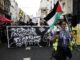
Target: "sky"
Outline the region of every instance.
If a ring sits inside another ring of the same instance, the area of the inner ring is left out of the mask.
[[[36,13],[38,10],[40,6],[40,1],[42,0],[16,0],[16,1],[18,4],[19,8],[20,8],[28,15],[34,15],[32,16],[36,17]]]

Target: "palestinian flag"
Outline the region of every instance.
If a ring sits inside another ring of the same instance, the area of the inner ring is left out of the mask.
[[[44,18],[47,22],[50,27],[51,30],[55,28],[54,27],[57,23],[59,19],[63,12],[62,13],[62,8],[58,0],[55,6],[54,5],[53,11],[52,11]],[[53,15],[52,16],[52,14],[53,14]]]

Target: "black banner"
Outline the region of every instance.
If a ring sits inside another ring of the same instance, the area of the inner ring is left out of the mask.
[[[50,27],[44,27],[30,26],[19,26],[15,27],[17,26],[11,26],[13,27],[9,26],[7,28],[7,32],[8,44],[8,48],[13,47],[20,47],[29,45],[38,44],[40,47],[41,44],[39,43],[44,41],[43,38],[44,40],[44,35],[45,37],[47,40],[48,36],[46,33],[47,33],[49,28]],[[45,34],[47,35],[45,36]]]

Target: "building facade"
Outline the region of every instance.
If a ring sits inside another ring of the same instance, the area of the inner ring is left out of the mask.
[[[4,0],[4,7],[5,17],[9,18],[10,20],[11,18],[10,8],[11,2],[10,4],[10,0]]]
[[[77,17],[77,20],[80,25],[80,0],[73,0],[73,7],[74,5],[73,10],[73,15]]]
[[[73,7],[74,5],[73,11],[73,15],[80,15],[80,0],[73,0]]]
[[[10,9],[11,15],[11,19],[15,22],[19,20],[19,8],[17,2],[14,0],[10,0],[11,4]]]
[[[50,11],[52,8],[52,1],[50,0],[41,0],[40,5],[40,10],[39,8],[40,16],[41,18],[42,16],[42,18],[46,16]]]
[[[4,0],[0,0],[0,15],[4,16]]]
[[[60,0],[61,5],[62,3],[62,7],[64,14],[63,12],[64,15],[69,14],[73,14],[73,0]]]

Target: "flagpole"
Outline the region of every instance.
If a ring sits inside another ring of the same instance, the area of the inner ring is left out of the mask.
[[[70,31],[72,31],[71,23],[69,22],[66,16],[65,17],[68,24],[69,30]]]

